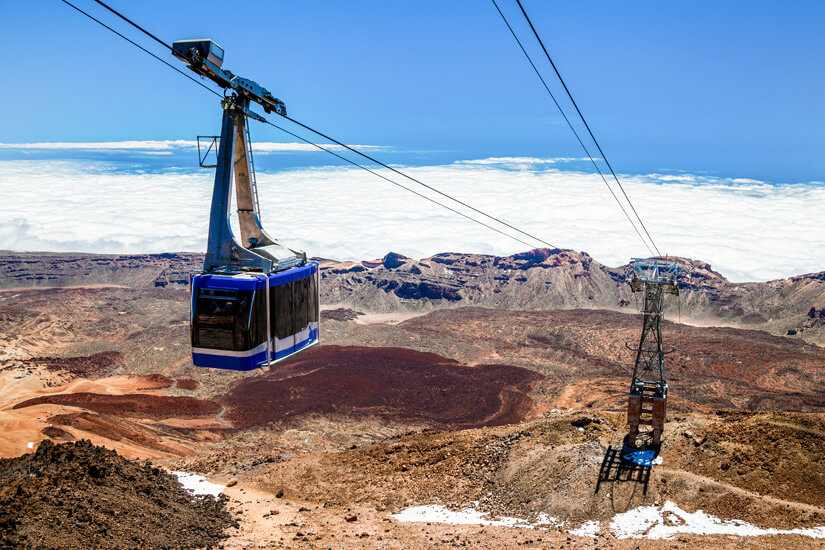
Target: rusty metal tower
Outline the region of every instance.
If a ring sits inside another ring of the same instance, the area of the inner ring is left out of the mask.
[[[651,446],[659,447],[666,415],[667,387],[664,360],[666,354],[673,350],[665,351],[660,327],[665,294],[678,295],[678,286],[677,281],[678,265],[676,261],[660,259],[642,259],[634,258],[629,265],[628,274],[628,282],[633,292],[644,292],[643,326],[639,344],[635,349],[628,346],[636,355],[628,402],[628,433],[627,446],[636,448],[640,425],[650,425]]]

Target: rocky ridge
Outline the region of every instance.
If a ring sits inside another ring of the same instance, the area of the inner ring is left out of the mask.
[[[322,261],[322,301],[359,311],[416,311],[473,306],[512,310],[604,309],[632,312],[638,310],[640,298],[632,293],[625,281],[626,266],[610,267],[599,263],[586,253],[555,249],[538,249],[505,257],[470,254],[442,253],[419,261],[392,253],[375,262],[344,262]],[[673,257],[680,265],[680,298],[666,301],[666,314],[698,324],[729,324],[767,330],[775,334],[798,335],[809,341],[825,343],[825,332],[819,313],[825,305],[825,272],[766,282],[732,283],[705,262]]]
[[[225,509],[226,498],[196,497],[189,494],[173,476],[147,462],[129,461],[113,451],[93,445],[88,441],[57,444],[45,439],[35,452],[11,459],[0,459],[0,546],[7,548],[205,548],[214,548],[226,537],[225,529],[236,524]]]
[[[602,309],[632,312],[639,308],[638,299],[625,283],[626,266],[610,267],[597,262],[588,253],[559,249],[536,249],[505,257],[477,254],[441,253],[418,261],[393,252],[375,261],[347,262],[319,259],[322,275],[321,298],[324,305],[377,313],[417,311],[476,306],[513,310]],[[680,264],[680,298],[667,301],[666,313],[696,324],[726,324],[766,330],[774,334],[791,336],[818,343],[825,343],[825,271],[766,282],[733,283],[701,261],[674,257]],[[188,273],[201,267],[202,254],[174,253],[150,255],[49,254],[0,252],[0,290],[18,288],[117,285],[135,288],[161,288],[183,289],[188,283]]]

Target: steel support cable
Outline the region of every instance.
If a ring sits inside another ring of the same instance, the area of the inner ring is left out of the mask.
[[[613,197],[632,227],[652,256],[653,251],[648,244],[621,202],[619,198],[615,193],[579,135],[575,128],[560,105],[544,79],[505,16],[497,4],[496,0],[491,0],[502,19],[523,53],[567,124],[576,138],[610,193]]]
[[[540,238],[522,230],[496,217],[486,213],[440,190],[398,170],[374,158],[321,132],[284,114],[285,118],[307,130],[336,144],[391,171],[457,203],[469,209],[534,240],[551,248],[559,248]]]
[[[360,151],[287,116],[283,116],[292,122],[332,142],[439,194],[461,205],[536,241],[552,248],[559,248],[554,245],[476,208],[412,177]],[[458,210],[443,204],[423,194],[419,193],[359,164],[288,131],[281,127],[267,121],[267,123],[305,142],[328,152],[345,161],[368,171],[383,179],[464,217],[532,248],[534,245],[478,220]],[[60,0],[168,66],[219,97],[223,96],[167,62],[66,0]],[[99,4],[133,26],[171,50],[167,44],[148,31],[144,29],[100,0],[94,0]]]
[[[305,138],[269,121],[265,121],[265,123],[277,129],[318,149],[326,152],[352,165],[362,169],[382,179],[446,209],[474,222],[532,248],[534,245],[527,242],[505,232],[482,221],[476,219],[460,211],[442,203],[411,188],[397,182],[375,171],[341,155],[327,148],[313,142]]]
[[[169,63],[153,53],[146,49],[114,29],[66,0],[60,0],[65,4],[69,6],[87,17],[110,31],[117,35],[164,64],[202,87],[212,93],[219,97],[224,97],[220,93],[207,86],[195,78]]]
[[[659,256],[661,256],[659,250],[624,189],[616,174],[590,128],[556,66],[549,54],[520,0],[516,0],[519,7],[546,56],[563,87],[582,121],[594,143],[602,156],[612,175],[637,218],[645,233]]]
[[[172,51],[172,47],[142,27],[100,0],[94,0],[94,1],[122,19],[141,31],[145,34],[153,39],[171,51]]]

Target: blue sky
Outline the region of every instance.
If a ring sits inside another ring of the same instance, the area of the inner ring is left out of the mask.
[[[385,145],[405,151],[433,152],[452,160],[493,156],[580,157],[581,152],[489,1],[425,2],[232,2],[237,19],[231,20],[226,3],[206,0],[196,3],[112,0],[112,4],[166,40],[210,36],[226,49],[225,68],[258,81],[287,103],[291,115],[350,143]],[[676,171],[779,182],[825,180],[825,70],[825,2],[549,2],[525,0],[525,5],[616,170],[625,173]],[[5,110],[0,142],[27,142],[191,139],[196,134],[217,133],[219,111],[214,97],[56,0],[6,4],[0,26],[7,83],[0,91]],[[162,51],[89,0],[76,0],[81,6],[158,53]],[[512,0],[499,2],[537,61],[540,53]],[[269,141],[284,140],[275,129],[259,130],[255,137]],[[546,78],[558,89],[546,62],[542,65]]]

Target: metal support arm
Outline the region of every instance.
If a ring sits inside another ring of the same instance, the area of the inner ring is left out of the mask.
[[[291,250],[279,244],[263,230],[254,202],[254,173],[251,166],[245,128],[249,100],[242,97],[233,97],[222,101],[223,111],[221,136],[217,157],[217,163],[210,218],[208,242],[204,266],[204,271],[259,271],[268,273],[302,265],[306,262],[305,252]],[[230,223],[230,211],[232,180],[234,175],[242,242],[238,241],[232,231]]]

